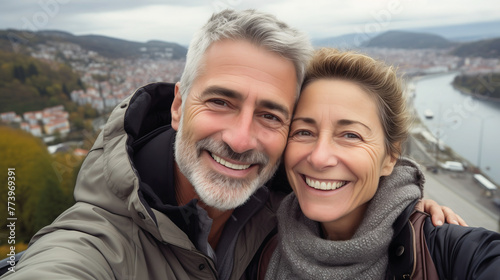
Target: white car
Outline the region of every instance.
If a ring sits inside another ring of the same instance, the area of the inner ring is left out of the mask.
[[[457,172],[461,172],[465,171],[465,169],[462,163],[454,161],[447,161],[443,164],[441,164],[441,167],[444,169]]]

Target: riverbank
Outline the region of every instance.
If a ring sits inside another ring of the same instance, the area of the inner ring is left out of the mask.
[[[471,96],[473,98],[478,99],[484,101],[490,101],[500,103],[500,96],[483,95],[474,93],[473,91],[468,88],[459,85],[452,81],[451,86],[456,90],[465,95]],[[422,80],[426,79],[430,79],[442,76],[453,74],[458,76],[463,74],[459,71],[450,71],[448,72],[443,72],[431,74],[413,76],[408,79],[408,84],[414,84]],[[478,76],[477,78],[479,82],[478,86],[481,86],[485,88],[490,91],[492,91],[492,88],[496,87],[500,85],[500,81],[487,80],[482,76]]]
[[[460,162],[464,165],[465,169],[478,174],[479,171],[476,166],[463,157],[448,146],[440,139],[434,135],[430,130],[422,121],[414,108],[411,108],[413,121],[410,136],[417,142],[420,147],[426,154],[426,159],[422,161],[428,169],[439,168],[447,161],[455,161]]]
[[[483,173],[476,165],[465,158],[451,148],[437,136],[433,134],[431,130],[426,126],[418,114],[416,108],[410,105],[410,109],[412,116],[412,120],[411,137],[415,139],[422,147],[425,151],[427,155],[427,160],[425,161],[425,165],[428,169],[439,168],[447,161],[454,161],[462,163],[466,171],[477,174],[481,174],[493,182],[493,179],[488,177],[488,175]]]
[[[495,199],[500,199],[500,194],[498,190],[493,192],[487,190],[475,182],[471,179],[474,174],[481,174],[490,181],[494,183],[494,180],[484,173],[475,165],[448,146],[431,132],[419,116],[416,109],[410,103],[410,110],[412,114],[413,122],[412,128],[410,132],[410,136],[404,148],[404,154],[418,162],[426,170],[428,174],[448,174],[461,179],[455,180],[454,185],[461,184],[463,189],[472,187],[483,193],[475,196],[481,196],[482,201],[489,204],[490,211],[495,211],[495,207],[493,201]],[[447,161],[461,162],[465,170],[462,172],[456,172],[444,169],[442,166]],[[453,188],[452,185],[447,187]]]
[[[485,95],[477,94],[473,92],[469,89],[458,85],[454,83],[451,84],[453,88],[463,94],[470,96],[475,99],[478,99],[482,101],[489,101],[497,103],[500,103],[500,97],[494,97]]]
[[[452,160],[463,162],[472,170],[484,174],[500,187],[500,149],[497,143],[500,138],[500,131],[498,127],[500,120],[500,103],[480,101],[462,93],[454,88],[451,84],[458,72],[452,72],[423,76],[411,82],[409,89],[413,89],[413,95],[410,91],[410,102],[417,124],[415,129],[422,141],[430,143],[429,151],[433,159],[438,156],[442,163],[447,158],[460,160]],[[438,138],[440,148],[436,151]]]

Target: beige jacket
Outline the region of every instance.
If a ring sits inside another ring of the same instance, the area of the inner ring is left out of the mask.
[[[122,102],[112,113],[108,121],[85,160],[78,176],[74,194],[77,203],[58,217],[52,224],[42,229],[32,238],[29,248],[16,266],[16,272],[4,275],[5,279],[182,279],[217,279],[217,273],[213,261],[195,248],[189,239],[167,216],[143,203],[138,196],[139,180],[128,151],[128,146],[141,129],[139,124],[146,123],[154,128],[151,119],[160,120],[158,125],[164,125],[160,122],[170,122],[169,116],[165,115],[165,109],[173,97],[173,84],[158,83],[149,85],[140,89],[131,97]],[[265,238],[277,226],[274,213],[280,201],[278,197],[271,195],[265,206],[246,223],[237,240],[234,253],[233,270],[229,279],[245,279],[244,272]],[[149,108],[147,114],[143,108]],[[129,123],[126,118],[134,120]]]

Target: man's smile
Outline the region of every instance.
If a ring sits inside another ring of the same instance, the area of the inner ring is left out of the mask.
[[[240,164],[232,163],[212,153],[210,153],[211,157],[218,163],[228,168],[236,170],[243,170],[248,168],[252,165],[250,164]]]

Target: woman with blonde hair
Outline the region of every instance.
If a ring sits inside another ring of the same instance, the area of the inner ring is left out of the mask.
[[[292,120],[284,160],[288,180],[294,192],[284,199],[278,212],[279,229],[276,248],[268,265],[266,279],[423,279],[427,277],[445,279],[500,279],[500,234],[480,228],[466,227],[451,224],[435,227],[424,214],[414,210],[414,206],[423,196],[424,176],[415,162],[402,156],[402,146],[409,133],[409,116],[400,80],[393,68],[367,56],[353,52],[343,52],[332,49],[321,49],[315,55],[307,71],[300,98]]]

